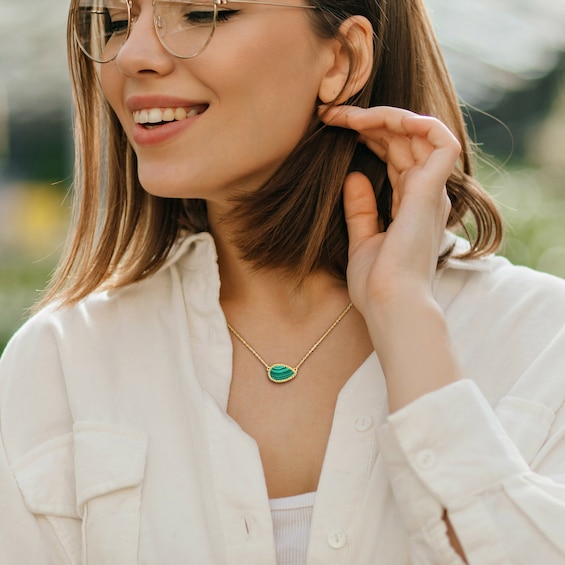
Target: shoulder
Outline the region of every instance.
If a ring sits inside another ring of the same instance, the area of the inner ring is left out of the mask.
[[[54,436],[67,434],[72,427],[74,403],[79,398],[92,397],[96,386],[108,385],[108,391],[121,378],[134,379],[146,366],[156,370],[156,352],[168,359],[182,350],[179,343],[182,334],[183,346],[188,345],[186,292],[208,291],[215,286],[211,281],[215,260],[213,245],[206,236],[184,240],[160,270],[146,279],[114,291],[96,292],[77,304],[71,306],[49,305],[29,319],[11,339],[0,361],[0,424],[8,452],[16,457]]]
[[[555,276],[511,263],[504,257],[491,255],[479,259],[471,260],[450,259],[446,267],[438,274],[436,285],[438,299],[446,309],[455,307],[473,310],[475,314],[488,310],[491,315],[509,317],[520,315],[530,319],[543,316],[556,328],[565,323],[565,280]],[[460,250],[466,244],[458,239],[457,244]]]
[[[466,375],[475,380],[490,402],[495,403],[519,385],[524,392],[520,395],[541,401],[541,396],[548,397],[547,390],[552,390],[555,398],[565,396],[565,281],[557,277],[512,264],[505,257],[489,256],[475,261],[450,260],[436,279],[436,297],[442,308]]]

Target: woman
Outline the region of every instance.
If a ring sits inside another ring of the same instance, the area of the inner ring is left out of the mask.
[[[2,454],[0,460],[0,561],[8,563],[389,564],[559,564],[565,559],[561,524],[565,518],[564,409],[565,286],[561,280],[512,266],[490,254],[500,244],[500,221],[494,206],[473,179],[463,121],[424,8],[419,0],[380,0],[187,3],[140,0],[131,5],[117,0],[72,0],[69,23],[70,58],[76,105],[77,170],[74,237],[39,311],[13,338],[0,365]],[[477,236],[469,245],[444,229],[458,226],[467,212],[474,218]]]

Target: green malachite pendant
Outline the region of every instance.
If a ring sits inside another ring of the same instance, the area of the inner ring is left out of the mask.
[[[283,364],[275,364],[268,367],[267,370],[268,378],[273,382],[278,384],[287,382],[295,378],[297,374],[297,370],[287,365]]]

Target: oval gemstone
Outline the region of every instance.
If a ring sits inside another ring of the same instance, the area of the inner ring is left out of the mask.
[[[283,383],[292,380],[296,376],[297,372],[295,369],[284,364],[276,364],[269,367],[268,372],[268,376],[271,381],[277,383]]]

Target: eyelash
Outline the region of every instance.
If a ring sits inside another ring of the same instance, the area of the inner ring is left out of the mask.
[[[219,10],[217,14],[217,21],[220,22],[227,21],[233,16],[239,12],[238,10]]]
[[[194,11],[189,13],[184,16],[192,22],[192,23],[201,24],[211,23],[213,15],[213,11]],[[225,9],[217,11],[217,23],[219,23],[227,21],[233,16],[239,12],[238,10],[230,10]]]
[[[113,35],[127,32],[128,23],[128,19],[123,20],[111,21],[109,26],[109,30],[112,36]]]

